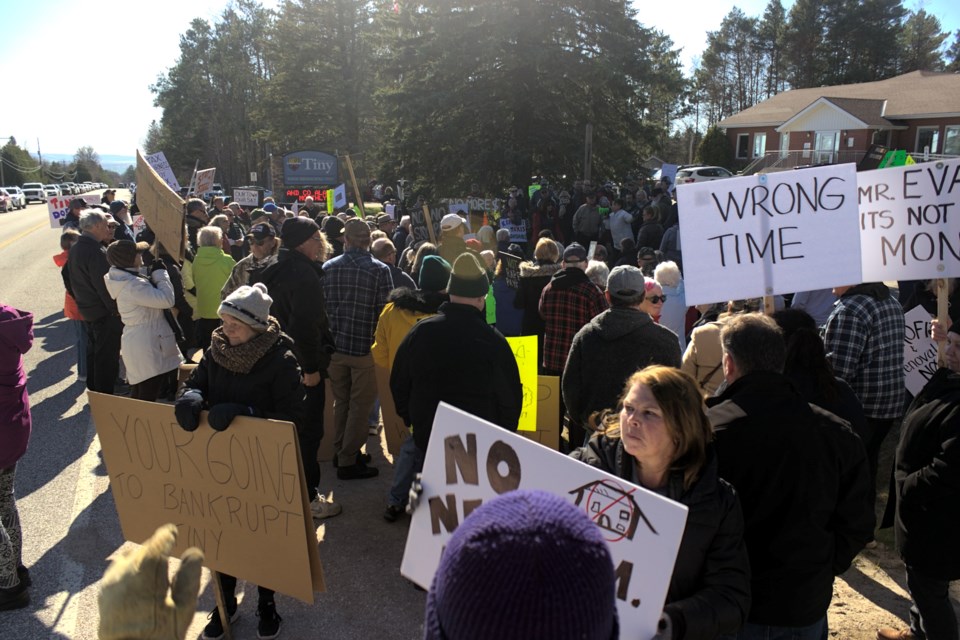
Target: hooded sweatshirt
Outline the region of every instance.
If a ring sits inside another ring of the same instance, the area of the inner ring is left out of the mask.
[[[648,314],[633,308],[612,308],[598,315],[577,332],[573,339],[561,382],[563,397],[568,413],[577,424],[584,426],[591,413],[605,409],[614,409],[628,377],[639,369],[654,364],[677,367],[681,365],[681,354],[676,334],[661,325],[654,323]]]
[[[33,343],[33,317],[31,313],[0,304],[0,470],[13,466],[26,451],[31,429],[31,419],[27,387],[27,378],[23,366],[23,354],[29,350]]]
[[[422,319],[437,314],[440,305],[449,300],[445,293],[417,290],[401,287],[392,291],[378,321],[371,353],[376,365],[385,368],[388,372],[392,370],[394,359],[400,344],[412,327]]]

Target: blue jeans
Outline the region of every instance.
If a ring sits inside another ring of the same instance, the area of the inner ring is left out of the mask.
[[[930,576],[908,565],[907,570],[907,586],[913,601],[910,610],[910,630],[918,639],[943,640],[958,640],[957,620],[949,596],[950,581]]]
[[[70,320],[76,340],[78,362],[77,367],[77,375],[85,377],[87,374],[87,331],[85,322],[80,320]]]
[[[725,638],[740,640],[820,640],[826,636],[827,628],[827,621],[824,617],[814,624],[804,627],[781,627],[748,623],[736,634],[732,636],[725,636]]]
[[[399,507],[406,505],[411,484],[416,474],[422,471],[425,457],[425,452],[419,449],[411,435],[403,443],[395,464],[395,471],[394,480],[388,496],[388,505]]]

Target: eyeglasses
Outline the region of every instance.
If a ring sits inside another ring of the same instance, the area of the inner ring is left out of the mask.
[[[666,295],[662,295],[658,296],[656,295],[648,298],[649,301],[654,304],[657,304],[661,302],[665,302],[667,300],[667,296]]]

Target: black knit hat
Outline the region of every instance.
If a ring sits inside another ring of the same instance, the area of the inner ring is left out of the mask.
[[[426,602],[425,640],[516,640],[534,638],[558,640],[612,640],[619,636],[613,564],[608,548],[597,527],[584,513],[559,496],[540,491],[516,490],[500,496],[474,510],[455,531],[443,553]]]
[[[477,298],[486,296],[490,285],[486,270],[480,263],[474,253],[466,252],[457,257],[454,262],[447,287],[447,294],[469,298]]]
[[[281,225],[281,238],[283,246],[289,249],[293,249],[301,245],[316,234],[320,229],[316,222],[307,217],[297,217],[288,219]]]

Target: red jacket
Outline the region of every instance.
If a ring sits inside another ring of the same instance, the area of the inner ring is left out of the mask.
[[[608,308],[608,304],[603,293],[586,275],[584,271],[576,267],[568,267],[556,273],[541,294],[539,308],[540,314],[546,324],[545,332],[542,363],[545,370],[551,372],[563,372],[572,341],[576,333],[594,317]]]
[[[64,315],[69,319],[82,321],[83,319],[78,309],[75,299],[71,296],[69,292],[65,292],[64,309]],[[55,263],[61,269],[67,264],[69,252],[64,251],[52,257]]]

